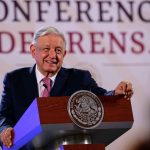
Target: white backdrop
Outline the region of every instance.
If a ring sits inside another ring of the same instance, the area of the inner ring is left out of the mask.
[[[64,33],[67,41],[67,55],[64,64],[65,67],[75,67],[90,70],[99,85],[109,90],[114,88],[121,80],[129,80],[133,83],[134,91],[134,95],[132,99],[132,107],[135,121],[134,122],[133,128],[108,146],[107,149],[116,150],[127,150],[132,149],[133,146],[147,136],[149,132],[149,128],[150,96],[149,88],[150,78],[150,41],[149,43],[150,35],[150,0],[133,0],[127,1],[117,0],[91,0],[93,1],[87,0],[60,0],[56,1],[52,0],[44,0],[38,1],[34,0],[24,1],[0,0],[0,60],[1,64],[0,71],[0,93],[2,93],[2,83],[5,73],[17,68],[27,66],[33,66],[34,61],[29,53],[29,44],[32,38],[32,33],[38,28],[42,26],[49,25],[54,26]]]

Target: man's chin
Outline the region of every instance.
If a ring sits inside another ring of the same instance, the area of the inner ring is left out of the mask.
[[[58,72],[58,68],[49,68],[51,69],[46,69],[46,72],[54,74]]]

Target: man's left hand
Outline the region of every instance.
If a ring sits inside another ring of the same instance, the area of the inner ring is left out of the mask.
[[[121,81],[115,89],[115,91],[114,95],[124,95],[125,98],[130,99],[131,98],[133,94],[133,90],[131,82],[123,81],[122,82]]]

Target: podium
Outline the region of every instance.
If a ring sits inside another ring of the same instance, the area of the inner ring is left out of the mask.
[[[4,147],[4,150],[8,149],[11,150],[16,150],[18,149],[27,143],[31,145],[32,149],[42,150],[46,150],[46,147],[48,147],[58,139],[81,135],[81,136],[90,137],[92,142],[87,144],[77,143],[71,143],[68,145],[61,145],[62,150],[81,150],[79,149],[86,150],[92,149],[97,150],[97,149],[104,150],[104,147],[109,144],[131,128],[133,123],[133,118],[131,106],[131,102],[128,100],[120,96],[101,96],[99,97],[103,105],[104,109],[104,116],[103,120],[100,125],[93,129],[82,129],[75,125],[71,120],[68,114],[67,105],[69,97],[65,96],[59,97],[36,98],[29,107],[18,122],[14,127],[15,133],[14,145],[10,148]]]

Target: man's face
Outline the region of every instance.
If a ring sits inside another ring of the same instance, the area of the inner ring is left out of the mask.
[[[54,74],[58,72],[62,65],[65,54],[66,54],[64,42],[62,38],[63,37],[61,37],[57,35],[44,35],[46,36],[39,37],[37,40],[36,44],[30,46],[30,51],[32,55],[32,56],[35,60],[38,68],[41,73],[46,76],[49,74],[49,76],[53,76]]]

